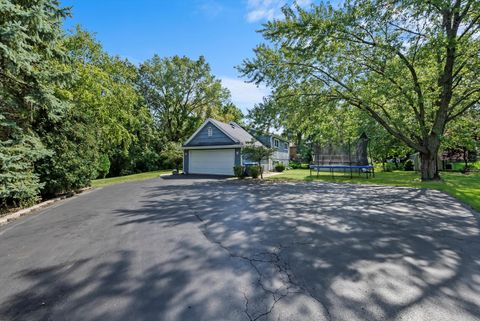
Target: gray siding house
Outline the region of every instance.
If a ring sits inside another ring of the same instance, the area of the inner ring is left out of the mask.
[[[201,125],[191,137],[187,140],[183,146],[183,170],[187,174],[233,175],[233,167],[236,165],[247,165],[252,163],[242,157],[241,149],[248,143],[254,140],[256,144],[277,148],[278,150],[269,160],[262,163],[264,170],[273,170],[275,162],[281,162],[288,166],[288,142],[273,136],[268,139],[269,135],[263,135],[256,139],[248,132],[235,122],[225,123],[209,118]]]
[[[286,167],[288,167],[290,157],[289,142],[281,137],[277,135],[269,134],[262,134],[260,135],[255,135],[258,140],[265,146],[270,148],[274,148],[276,150],[270,159],[266,162],[265,162],[270,170],[273,169],[276,163],[282,163]]]

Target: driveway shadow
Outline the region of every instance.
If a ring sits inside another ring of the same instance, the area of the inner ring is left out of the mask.
[[[117,228],[154,229],[159,232],[178,231],[194,227],[200,232],[201,241],[190,231],[176,240],[175,250],[168,262],[149,266],[142,275],[133,277],[129,275],[130,266],[136,258],[136,252],[120,252],[116,261],[93,264],[92,258],[72,263],[72,267],[55,266],[41,271],[30,269],[19,272],[18,277],[32,281],[35,285],[11,298],[0,310],[0,316],[8,320],[23,320],[25,316],[38,316],[39,320],[53,313],[40,300],[54,301],[68,298],[61,311],[71,316],[79,316],[82,309],[109,300],[119,300],[122,308],[117,311],[106,309],[104,314],[95,314],[98,320],[278,320],[286,319],[300,320],[479,320],[480,311],[480,261],[478,253],[480,242],[478,216],[448,196],[437,191],[357,185],[314,183],[281,183],[191,179],[169,177],[162,180],[169,183],[148,186],[138,208],[118,208],[114,212]],[[84,269],[85,278],[69,281],[72,269]],[[18,315],[26,301],[28,310]]]

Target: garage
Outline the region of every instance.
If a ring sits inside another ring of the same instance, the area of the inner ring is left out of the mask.
[[[190,174],[201,174],[224,175],[233,175],[233,167],[235,163],[235,149],[199,149],[197,150],[189,150],[189,154],[188,158],[189,162],[188,166]]]
[[[241,149],[248,143],[255,141],[255,144],[263,146],[260,142],[256,141],[254,137],[239,125],[234,122],[225,123],[209,118],[190,137],[182,146],[183,152],[183,172],[186,174],[199,174],[222,175],[233,176],[233,166],[242,164]]]

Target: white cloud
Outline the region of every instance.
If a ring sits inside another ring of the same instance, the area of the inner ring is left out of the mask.
[[[205,15],[210,18],[214,18],[218,16],[223,12],[225,8],[222,4],[215,0],[208,0],[206,1],[202,1],[202,2],[198,7],[201,12]]]
[[[232,102],[240,108],[245,112],[256,104],[262,102],[264,97],[268,96],[270,92],[266,87],[262,86],[257,86],[251,83],[247,83],[240,79],[228,77],[220,77],[223,86],[229,89],[231,93],[232,97]]]
[[[247,14],[246,18],[248,22],[255,22],[265,20],[279,19],[283,16],[281,10],[284,5],[288,4],[292,5],[294,1],[282,0],[247,0]],[[312,0],[297,0],[296,2],[299,6],[304,7],[309,6],[312,2]]]

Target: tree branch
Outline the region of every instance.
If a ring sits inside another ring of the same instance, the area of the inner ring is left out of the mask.
[[[465,112],[469,109],[473,107],[474,106],[480,102],[478,100],[474,100],[465,106],[458,112],[452,115],[451,115],[447,118],[449,122],[450,121],[453,120],[464,113]]]

